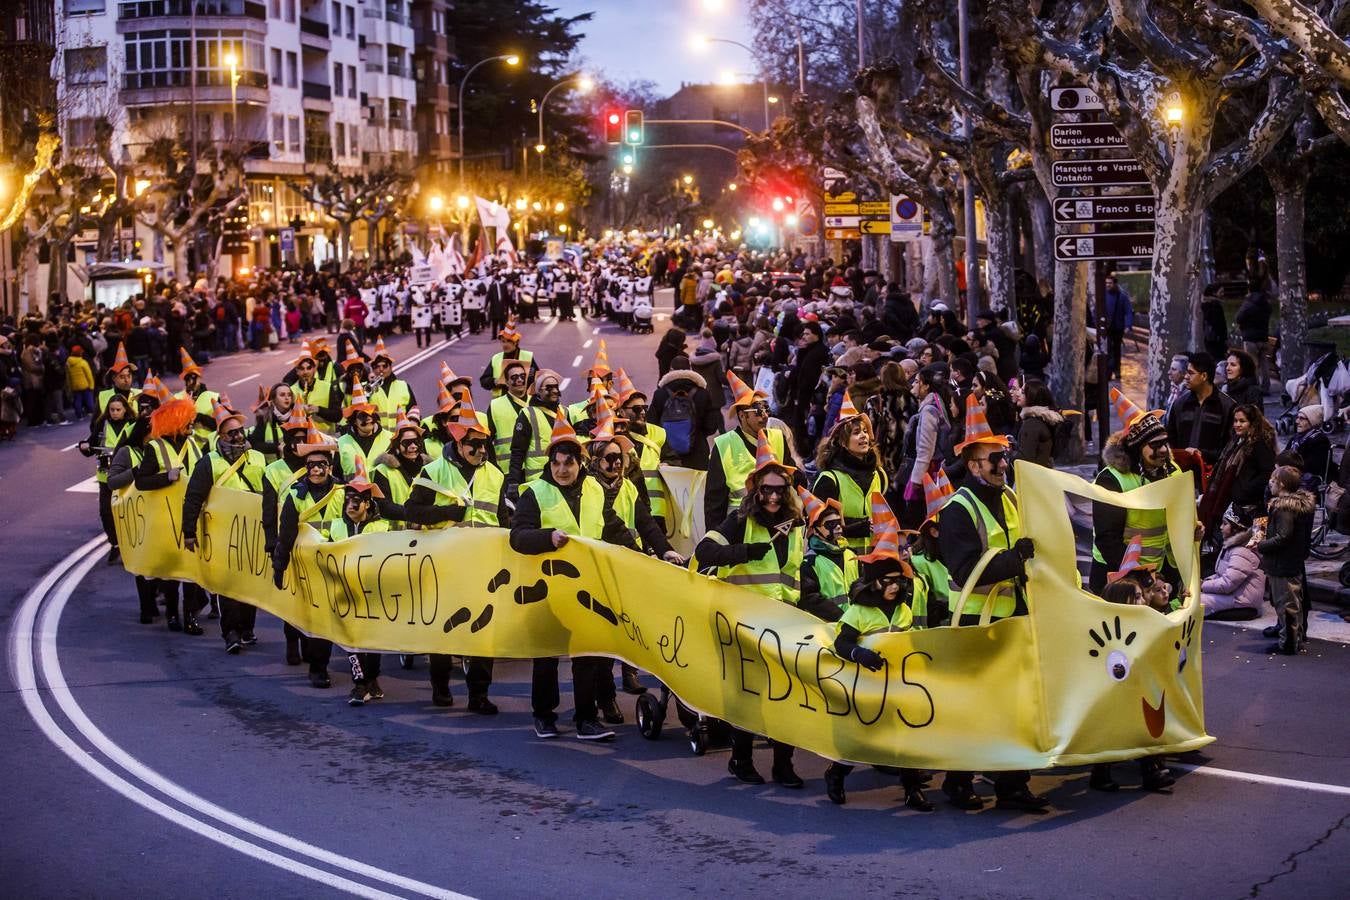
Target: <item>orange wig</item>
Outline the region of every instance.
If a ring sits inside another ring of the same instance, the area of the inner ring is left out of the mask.
[[[195,404],[188,399],[178,398],[170,400],[162,405],[151,414],[150,425],[150,434],[152,439],[180,436],[189,433],[197,414]]]

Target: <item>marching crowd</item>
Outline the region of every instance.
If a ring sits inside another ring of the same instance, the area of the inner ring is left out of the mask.
[[[544,555],[580,535],[694,567],[837,623],[836,655],[876,671],[887,663],[864,639],[877,632],[976,624],[1026,614],[1025,565],[1038,549],[1023,535],[1010,481],[1015,458],[1050,467],[1080,422],[1055,402],[1039,371],[1051,337],[1045,317],[1014,324],[985,309],[967,329],[938,301],[921,317],[912,297],[874,273],[811,262],[788,274],[734,253],[720,257],[610,246],[581,261],[531,269],[494,269],[434,286],[409,285],[405,269],[353,273],[324,279],[269,275],[250,289],[263,305],[280,296],[312,313],[291,334],[329,322],[333,331],[299,338],[294,358],[250,408],[232,405],[209,385],[185,341],[169,359],[141,355],[116,321],[103,329],[106,360],[85,452],[98,458],[101,517],[117,559],[111,492],[128,484],[149,492],[186,480],[181,539],[192,550],[202,507],[218,487],[258,493],[276,584],[283,585],[295,540],[306,523],[332,542],[375,530],[506,527],[515,552]],[[1214,614],[1255,609],[1268,594],[1280,612],[1278,650],[1295,654],[1307,635],[1302,575],[1312,508],[1309,479],[1332,465],[1316,409],[1303,410],[1299,435],[1279,455],[1259,403],[1237,402],[1212,382],[1217,360],[1200,350],[1182,359],[1170,408],[1148,413],[1112,389],[1120,429],[1106,446],[1098,486],[1124,492],[1187,469],[1200,494],[1197,534],[1208,546],[1201,602]],[[525,346],[517,325],[547,304],[553,316],[603,315],[638,331],[649,321],[654,282],[676,286],[679,323],[659,340],[659,381],[640,388],[601,346],[587,371],[587,399],[565,406],[560,374]],[[1092,507],[1092,556],[1084,584],[1106,600],[1172,611],[1186,601],[1161,511],[1128,511],[1100,502]],[[194,584],[136,577],[142,624],[164,615],[169,630],[201,635],[200,615],[218,616],[225,650],[233,655],[256,642],[255,609],[238,598],[209,594]],[[383,342],[392,329],[458,332],[462,326],[501,342],[476,379],[441,364],[437,397],[417,399]],[[607,741],[623,718],[616,691],[644,692],[640,672],[606,658],[571,659],[575,736]],[[688,561],[670,545],[671,506],[659,468],[664,464],[706,470],[703,536]],[[558,737],[559,661],[534,660],[530,697],[536,736]],[[315,688],[329,688],[332,644],[285,626],[286,662],[306,666]],[[999,772],[992,778],[998,807],[1040,812],[1048,801],[1030,791],[1027,772]],[[353,653],[349,704],[381,699],[381,654]],[[492,716],[492,659],[464,659],[470,712]],[[733,730],[729,773],[742,782],[763,783],[752,756],[752,735]],[[982,808],[972,773],[950,772],[941,790],[960,809]],[[790,746],[774,743],[771,776],[780,785],[801,787]],[[450,657],[431,657],[432,702],[451,707]],[[929,812],[925,773],[900,770],[907,807]],[[1173,780],[1159,758],[1140,761],[1144,788],[1166,790]],[[825,772],[829,799],[844,804],[846,761]],[[1089,783],[1100,791],[1118,789],[1109,766],[1097,766]],[[1226,388],[1241,384],[1242,351],[1232,351]],[[961,608],[952,607],[971,578],[977,581]]]

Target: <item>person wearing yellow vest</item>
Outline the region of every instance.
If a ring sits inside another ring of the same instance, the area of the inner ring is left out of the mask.
[[[249,438],[249,446],[263,454],[270,464],[280,456],[284,433],[284,426],[293,416],[303,414],[297,409],[295,395],[290,386],[283,381],[276,384],[269,390],[260,386],[258,403],[253,408],[255,423]]]
[[[304,458],[298,447],[308,439],[311,422],[301,410],[281,424],[282,432],[279,458],[266,466],[263,472],[262,497],[262,517],[264,537],[264,551],[270,557],[276,545],[280,504],[292,485],[306,474]],[[303,658],[304,634],[284,621],[285,657],[287,665],[299,665]]]
[[[764,430],[758,434],[754,466],[745,478],[746,496],[744,502],[705,536],[696,548],[694,565],[701,571],[713,568],[718,579],[796,606],[800,595],[800,575],[804,557],[804,533],[801,505],[791,479],[795,470],[779,461]],[[727,769],[739,782],[762,785],[765,781],[755,768],[752,753],[753,735],[732,727],[732,753]],[[773,741],[773,781],[788,788],[801,788],[805,782],[795,773],[792,761],[794,747]]]
[[[413,408],[417,404],[411,385],[394,375],[394,360],[387,350],[382,337],[377,340],[371,363],[372,377],[369,388],[369,398],[378,410],[381,427],[388,431],[395,428],[399,418],[399,411]]]
[[[488,416],[494,459],[498,461],[509,460],[512,439],[520,413],[529,405],[529,384],[530,371],[526,362],[512,358],[503,364],[502,370],[505,392],[493,398],[488,407]]]
[[[534,393],[528,405],[518,417],[512,437],[507,472],[507,494],[512,500],[518,495],[523,485],[540,477],[546,468],[547,448],[559,405],[561,393],[561,376],[553,370],[541,369],[534,380]]]
[[[841,515],[839,500],[823,500],[800,486],[797,490],[809,532],[801,572],[801,594],[798,606],[825,621],[836,622],[848,606],[848,590],[858,577],[857,555],[843,544],[844,521]]]
[[[101,524],[110,545],[106,563],[113,564],[121,557],[111,507],[112,490],[107,486],[107,473],[112,458],[120,444],[130,430],[135,419],[135,413],[129,400],[120,394],[114,394],[93,419],[90,437],[78,443],[79,452],[86,457],[96,457],[96,477],[99,493],[98,505]]]
[[[539,369],[532,352],[520,349],[521,335],[515,330],[515,320],[513,315],[497,336],[501,343],[501,349],[491,357],[480,377],[479,382],[481,387],[492,391],[494,398],[502,395],[507,385],[504,380],[505,372],[505,365],[508,361],[517,360],[526,367],[527,382],[533,380]]]
[[[376,458],[374,467],[371,471],[374,483],[378,486],[383,496],[378,503],[381,518],[388,523],[391,529],[396,530],[407,526],[406,516],[403,508],[411,492],[413,481],[432,458],[424,452],[424,436],[420,425],[404,415],[396,426],[389,451]]]
[[[275,543],[272,549],[273,583],[280,590],[285,586],[285,575],[299,531],[301,514],[315,507],[319,508],[317,516],[307,521],[322,533],[328,532],[331,523],[343,514],[344,498],[340,483],[334,478],[333,465],[337,450],[336,441],[312,428],[297,446],[294,454],[303,460],[304,475],[285,488],[278,520]],[[332,686],[328,668],[332,650],[332,641],[307,636],[301,644],[304,660],[308,665],[308,678],[313,687],[323,689]],[[291,649],[288,644],[288,663]]]
[[[563,411],[555,412],[554,427],[544,454],[548,464],[540,477],[523,485],[511,520],[510,545],[515,552],[530,555],[546,554],[564,546],[573,535],[602,541],[605,524],[605,494],[603,488],[584,471],[586,452]],[[574,719],[578,740],[610,740],[615,733],[600,723],[596,699],[596,684],[608,675],[608,665],[604,658],[587,656],[571,658],[575,712]],[[540,658],[533,661],[531,699],[536,737],[553,740],[559,736],[556,711],[560,702],[557,658]]]
[[[1122,424],[1122,429],[1109,437],[1103,449],[1103,465],[1093,483],[1112,492],[1127,492],[1181,472],[1171,458],[1168,433],[1157,412],[1144,412],[1117,389],[1111,388],[1111,398]],[[1176,584],[1180,578],[1169,546],[1165,510],[1128,510],[1112,504],[1093,502],[1093,525],[1092,563],[1089,574],[1089,588],[1099,596],[1105,588],[1110,574],[1119,568],[1131,538],[1139,537],[1142,548],[1141,564],[1161,573],[1165,581]]]
[[[341,418],[341,391],[336,388],[334,370],[325,345],[321,353],[307,341],[302,343],[300,354],[293,362],[294,381],[290,380],[290,373],[285,380],[290,383],[296,408],[302,410],[322,432],[332,432]]]
[[[988,549],[998,550],[987,562],[963,608],[953,611],[954,620],[963,626],[979,624],[986,601],[992,603],[991,621],[1027,613],[1023,587],[1026,561],[1035,555],[1031,539],[1022,536],[1015,498],[1006,485],[1010,452],[1007,437],[993,435],[979,401],[971,394],[966,399],[966,426],[964,440],[954,448],[967,468],[966,484],[954,493],[939,516],[939,538],[951,579],[949,594],[957,600]],[[1048,800],[1029,791],[1029,773],[1024,771],[997,772],[994,781],[998,807],[1038,813],[1048,807]],[[949,772],[942,789],[953,804],[962,809],[980,809],[984,803],[974,791],[972,772]]]
[[[602,396],[597,403],[597,421],[588,450],[591,458],[591,475],[605,492],[606,512],[605,540],[639,552],[649,553],[681,567],[686,561],[669,544],[663,528],[652,516],[644,482],[638,472],[629,473],[629,461],[635,459],[634,446],[626,435],[614,433],[624,420],[618,419]],[[622,724],[623,716],[618,707],[612,676],[613,660],[609,660],[608,677],[600,684],[597,699],[604,721],[609,724]],[[625,693],[640,694],[647,690],[638,679],[638,669],[625,663],[622,667],[622,680]]]
[[[178,396],[163,402],[150,416],[150,436],[143,458],[137,467],[134,482],[138,490],[147,492],[165,489],[190,472],[203,452],[192,434],[197,415],[194,402]],[[182,582],[183,617],[179,619],[179,582],[161,581],[166,603],[167,627],[172,631],[198,635],[203,633],[195,614],[208,603],[205,593],[197,584]]]
[[[355,467],[344,488],[342,514],[320,532],[324,540],[334,542],[343,541],[364,533],[386,532],[391,529],[389,522],[380,517],[378,500],[384,499],[381,488],[368,479],[364,460],[359,457],[355,460]],[[347,700],[349,706],[360,706],[371,700],[383,699],[385,695],[378,681],[382,666],[382,654],[375,652],[359,652],[349,651],[348,655],[353,685]]]
[[[769,416],[767,397],[762,391],[753,391],[734,373],[726,372],[732,392],[731,410],[737,421],[737,428],[718,436],[714,441],[704,493],[705,523],[720,522],[739,507],[745,496],[745,480],[755,467],[756,437],[766,429]],[[783,435],[776,429],[767,429],[775,458],[784,459],[786,450]]]
[[[926,517],[920,525],[912,546],[909,561],[917,579],[923,582],[926,588],[926,599],[923,605],[914,607],[914,628],[938,627],[949,624],[951,615],[949,591],[951,576],[942,560],[938,516],[954,491],[943,469],[938,468],[935,477],[926,472],[922,475],[926,512]]]
[[[812,490],[823,501],[838,500],[842,510],[845,546],[857,553],[865,551],[871,542],[869,499],[872,493],[884,493],[888,486],[869,417],[859,412],[845,391],[837,422],[823,442],[818,447],[815,460],[818,474]]]
[[[107,473],[107,484],[110,489],[116,491],[130,486],[134,483],[135,471],[142,461],[150,431],[150,416],[159,405],[159,394],[147,384],[147,391],[138,398],[136,419],[111,459]],[[145,625],[152,624],[158,615],[157,595],[161,593],[161,580],[134,575],[139,604],[139,623]]]
[[[913,622],[913,604],[924,591],[924,583],[915,580],[913,570],[901,555],[897,520],[879,493],[871,497],[879,524],[876,547],[869,554],[859,557],[860,576],[851,587],[849,607],[839,620],[833,648],[836,655],[872,672],[881,671],[888,662],[879,652],[859,643],[870,635],[911,630]],[[922,789],[923,774],[918,769],[900,768],[899,772],[907,808],[922,812],[934,812],[934,804],[926,798]],[[836,760],[824,772],[827,794],[832,802],[841,805],[846,804],[845,779],[854,766]]]
[[[135,399],[140,392],[134,388],[134,376],[138,369],[128,359],[124,343],[119,342],[113,364],[104,376],[105,382],[111,385],[98,393],[96,400],[96,414],[102,414],[109,400],[115,396],[121,396],[135,412]]]
[[[568,406],[569,417],[573,425],[586,431],[593,429],[596,423],[596,397],[602,395],[614,402],[616,372],[609,365],[606,341],[601,339],[591,367],[586,373],[587,381],[587,397]]]
[[[466,392],[464,402],[457,405],[447,427],[451,440],[446,444],[440,457],[427,464],[413,482],[404,510],[407,519],[418,526],[435,527],[450,523],[463,527],[506,527],[509,523],[509,511],[505,496],[505,478],[500,469],[489,460],[489,438]],[[498,710],[487,694],[492,681],[493,659],[484,657],[467,657],[465,669],[469,711],[482,715],[495,715]],[[451,657],[447,654],[431,654],[429,667],[433,704],[439,707],[453,707],[453,696],[450,689]]]
[[[197,526],[204,505],[215,487],[261,494],[266,460],[260,452],[250,447],[243,414],[229,409],[218,401],[213,411],[217,438],[214,449],[201,456],[193,468],[184,496],[182,520],[183,547],[193,553],[197,548]],[[243,647],[255,644],[256,607],[218,593],[221,632],[228,654],[239,654]]]
[[[623,370],[619,368],[616,389],[622,417],[627,421],[627,434],[637,450],[638,461],[652,516],[663,533],[668,533],[669,502],[665,483],[660,474],[660,465],[663,460],[674,458],[666,443],[666,432],[661,426],[651,424],[646,420],[649,407],[647,394],[637,390]]]
[[[353,386],[351,403],[343,409],[346,431],[338,440],[338,456],[339,474],[346,475],[355,471],[355,461],[358,456],[367,465],[389,449],[392,433],[381,428],[378,408],[368,400],[364,385],[357,381]]]
[[[185,349],[180,347],[179,351],[182,368],[181,374],[186,396],[195,404],[196,414],[194,434],[199,441],[205,442],[215,434],[215,421],[213,417],[214,403],[221,398],[217,392],[209,390],[202,379],[202,371]]]

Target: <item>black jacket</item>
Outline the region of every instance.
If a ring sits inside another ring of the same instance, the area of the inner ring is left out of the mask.
[[[1234,323],[1238,329],[1244,342],[1265,343],[1269,336],[1269,325],[1272,309],[1269,299],[1263,291],[1252,291],[1235,314]]]
[[[1314,509],[1316,505],[1315,499],[1309,492],[1301,490],[1272,497],[1268,505],[1269,519],[1265,539],[1258,543],[1257,549],[1261,556],[1261,568],[1267,575],[1288,578],[1299,577],[1302,573],[1309,551]]]
[[[511,548],[518,553],[533,555],[551,552],[555,549],[552,542],[552,529],[542,527],[540,510],[535,493],[528,490],[520,493],[512,518],[509,541]],[[560,486],[553,480],[550,470],[546,467],[541,477],[559,490],[575,517],[580,518],[580,508],[583,482],[590,476],[583,471],[572,485],[565,487]],[[604,513],[606,535],[610,534],[610,520],[616,521],[607,495]]]
[[[1246,377],[1240,377],[1224,384],[1223,391],[1236,405],[1251,404],[1261,408],[1263,401],[1263,395],[1259,385],[1254,379]]]
[[[436,492],[426,487],[414,485],[403,507],[404,517],[407,522],[422,525],[437,525],[448,521],[463,522],[468,508],[460,504],[436,505]],[[445,444],[442,455],[457,469],[467,483],[474,477],[474,469],[458,455],[456,446],[453,441]],[[498,522],[503,528],[510,524],[510,508],[506,501],[506,487],[505,480],[498,498],[497,511]]]
[[[1231,433],[1233,401],[1216,388],[1202,404],[1193,393],[1188,391],[1179,396],[1168,413],[1167,430],[1171,446],[1175,448],[1194,448],[1200,451],[1205,461],[1211,465],[1216,462]]]

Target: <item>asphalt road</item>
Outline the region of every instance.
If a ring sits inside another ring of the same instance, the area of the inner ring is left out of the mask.
[[[612,744],[536,740],[530,730],[528,663],[500,663],[492,692],[502,715],[482,719],[460,707],[432,708],[424,664],[403,672],[391,658],[381,679],[388,697],[359,709],[348,708],[337,658],[333,690],[310,689],[302,669],[284,666],[279,622],[260,616],[258,647],[226,657],[212,621],[199,639],[138,624],[131,577],[85,546],[99,535],[93,494],[67,490],[91,475],[91,464],[69,448],[84,432],[73,426],[28,431],[0,450],[0,512],[6,537],[0,603],[9,661],[0,695],[7,829],[0,850],[5,895],[17,897],[308,897],[344,893],[409,896],[669,896],[698,892],[743,895],[1087,896],[1344,897],[1350,869],[1350,647],[1316,639],[1305,658],[1267,657],[1266,640],[1250,630],[1208,626],[1204,632],[1207,724],[1217,743],[1174,764],[1179,780],[1171,796],[1139,793],[1132,765],[1117,768],[1127,788],[1115,796],[1090,792],[1083,769],[1036,774],[1032,785],[1055,801],[1048,815],[904,811],[895,780],[863,768],[850,777],[847,807],[829,804],[820,778],[825,761],[799,753],[805,791],[738,785],[725,774],[725,752],[695,759],[677,736],[646,742],[629,723]],[[599,337],[640,386],[654,385],[656,336],[632,337],[605,323],[523,325],[526,346],[571,380],[563,399],[578,400]],[[294,348],[222,359],[206,368],[206,382],[241,401],[281,373]],[[405,374],[426,407],[431,406],[439,360],[476,377],[496,343],[481,336],[441,348]],[[410,337],[389,344],[401,359],[416,352]]]

